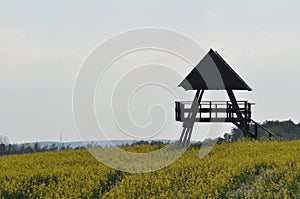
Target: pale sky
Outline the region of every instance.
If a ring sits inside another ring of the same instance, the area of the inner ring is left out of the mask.
[[[64,141],[71,141],[79,139],[75,129],[72,112],[72,92],[76,76],[82,63],[91,51],[100,43],[118,33],[137,28],[148,27],[160,27],[174,30],[186,35],[193,39],[207,51],[212,47],[220,53],[252,88],[252,92],[237,93],[239,98],[246,99],[256,103],[253,112],[253,118],[260,122],[267,120],[284,120],[291,119],[295,122],[299,123],[300,97],[299,86],[300,63],[299,59],[300,45],[300,28],[299,24],[300,16],[300,2],[296,0],[256,0],[250,1],[234,0],[218,1],[214,0],[170,1],[163,0],[141,1],[64,1],[60,0],[44,1],[16,1],[12,0],[8,1],[0,0],[0,134],[8,137],[13,142],[52,140],[58,140],[62,131]]]

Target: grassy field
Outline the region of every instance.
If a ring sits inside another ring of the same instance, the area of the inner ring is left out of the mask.
[[[0,157],[0,198],[300,198],[300,141],[250,141],[242,140],[237,142],[216,144],[210,154],[200,159],[198,147],[191,147],[183,156],[170,166],[154,172],[142,174],[132,174],[120,172],[109,168],[98,162],[84,149],[5,156]],[[156,146],[127,147],[126,150],[141,152],[154,149]]]

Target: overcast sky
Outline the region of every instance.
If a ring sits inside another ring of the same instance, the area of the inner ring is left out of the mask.
[[[300,45],[300,28],[299,24],[300,16],[300,2],[296,0],[254,0],[250,1],[234,0],[219,1],[213,0],[198,0],[184,1],[180,0],[124,1],[64,1],[60,0],[44,1],[16,1],[12,0],[8,1],[0,0],[0,135],[8,136],[12,142],[38,141],[45,140],[58,140],[61,132],[65,141],[78,140],[72,113],[72,95],[73,85],[81,64],[91,51],[100,43],[114,35],[127,30],[143,27],[158,27],[176,30],[192,38],[206,50],[212,47],[220,53],[246,81],[253,88],[253,92],[246,92],[238,93],[238,98],[247,99],[256,103],[253,112],[253,118],[260,122],[267,120],[284,120],[291,119],[295,122],[299,123],[300,97],[299,87],[300,79],[300,63],[299,59]]]

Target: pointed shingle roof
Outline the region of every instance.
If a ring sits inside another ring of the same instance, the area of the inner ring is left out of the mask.
[[[208,53],[197,65],[187,76],[187,77],[178,85],[186,90],[223,90],[227,89],[232,90],[246,90],[250,91],[252,90],[246,83],[227,63],[217,52],[211,49]]]

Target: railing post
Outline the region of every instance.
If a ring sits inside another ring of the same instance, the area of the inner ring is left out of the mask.
[[[227,101],[228,102],[229,112],[229,118],[233,118],[233,116],[232,105]]]
[[[210,118],[211,121],[211,116],[212,112],[211,114],[212,110],[212,103],[213,102],[209,101],[209,106],[210,114],[209,112]]]
[[[229,111],[229,104],[227,100],[226,102],[226,117],[229,118],[229,114],[228,109]]]
[[[248,120],[251,121],[251,103],[248,103],[248,111],[247,109],[248,113]]]
[[[199,112],[198,110],[199,114],[199,122],[201,119],[201,103],[200,101],[199,105],[198,109],[199,107]],[[197,118],[197,113],[196,116]]]
[[[180,102],[179,106],[180,104],[180,115],[181,121],[184,121],[184,112],[185,114],[184,107],[184,103]]]
[[[175,104],[175,120],[178,121],[179,121],[179,102],[176,101]]]
[[[245,118],[244,116],[245,120],[246,125],[248,122],[248,117],[247,104],[248,106],[247,101],[244,101],[244,111],[245,113],[244,114]],[[242,106],[240,109],[242,110]]]
[[[215,110],[216,108],[215,114],[216,112],[216,118],[218,118],[217,111],[217,104],[215,104]]]

